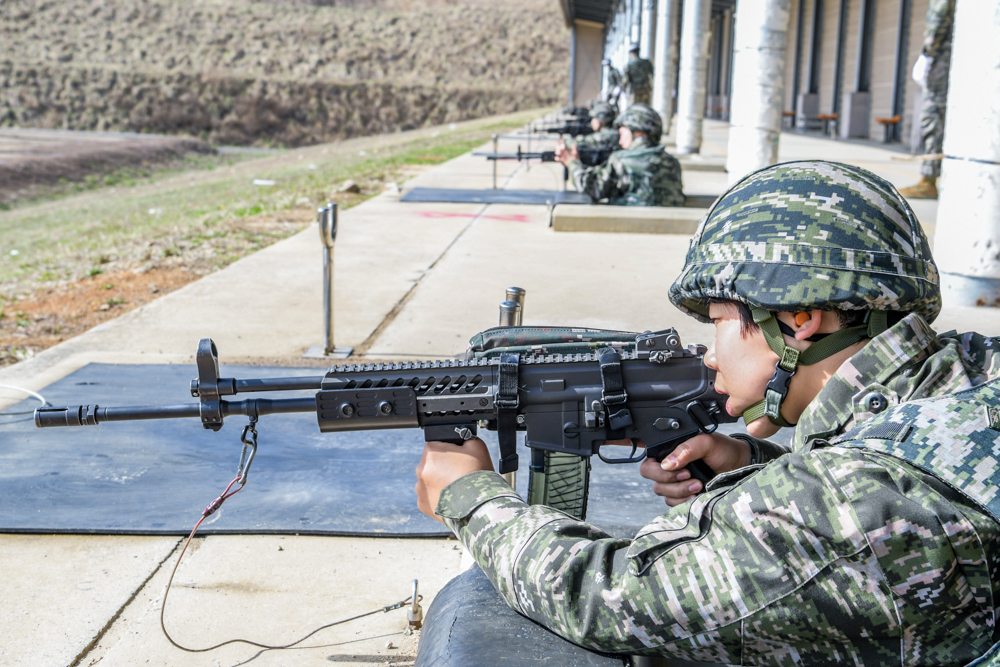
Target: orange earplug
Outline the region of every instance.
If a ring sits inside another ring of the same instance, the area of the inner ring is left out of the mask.
[[[811,320],[811,316],[809,313],[804,312],[795,313],[794,320],[798,326],[802,326]]]

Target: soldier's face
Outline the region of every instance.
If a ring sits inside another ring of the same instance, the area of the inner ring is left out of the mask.
[[[591,118],[590,124],[594,132],[596,132],[600,130],[602,126],[601,121],[596,118]]]
[[[714,340],[705,356],[704,364],[717,372],[715,388],[721,393],[727,394],[726,410],[733,416],[737,416],[764,397],[766,386],[773,374],[778,357],[770,348],[761,331],[742,333],[739,311],[735,304],[714,303],[709,306],[709,314],[713,321],[716,332]],[[756,437],[768,437],[777,431],[778,427],[766,419],[758,419],[747,426],[748,432]]]
[[[623,149],[627,149],[632,145],[633,141],[633,133],[628,127],[622,126],[618,128],[619,130],[620,137],[619,144]]]

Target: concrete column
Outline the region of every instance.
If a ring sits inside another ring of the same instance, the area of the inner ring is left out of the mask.
[[[731,185],[750,172],[777,162],[784,94],[786,57],[788,48],[791,0],[759,0],[755,2],[741,2],[737,6],[732,88],[731,118],[726,167]]]
[[[653,61],[655,57],[655,51],[656,45],[655,41],[656,13],[657,0],[642,0],[641,36],[640,43],[640,56]]]
[[[1000,307],[1000,5],[994,3],[958,2],[956,8],[943,151],[942,173],[939,182],[940,194],[934,248],[934,253],[941,275],[944,303],[950,305]]]
[[[674,86],[674,73],[677,54],[677,11],[680,6],[680,0],[658,0],[656,10],[655,51],[653,93],[652,100],[654,109],[658,111],[663,121],[664,135],[668,133],[673,113],[672,94]]]
[[[711,0],[684,0],[683,12],[678,93],[677,152],[683,154],[699,153],[701,147],[706,89],[709,50],[711,43],[709,27],[710,23]]]

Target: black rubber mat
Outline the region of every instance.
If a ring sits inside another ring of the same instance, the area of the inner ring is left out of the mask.
[[[495,204],[552,205],[563,203],[580,204],[592,204],[593,200],[588,195],[573,191],[479,189],[454,189],[415,187],[403,196],[400,201],[407,202],[470,203]]]
[[[123,534],[185,534],[207,506],[236,475],[244,417],[229,417],[220,432],[205,431],[197,418],[109,423],[94,426],[36,429],[29,412],[39,403],[30,398],[0,414],[0,532],[41,532]],[[201,533],[284,533],[389,536],[445,535],[448,531],[416,510],[414,470],[421,456],[423,437],[420,429],[321,434],[311,414],[265,415],[259,421],[259,449],[245,488],[204,524]],[[189,382],[197,375],[193,365],[123,365],[91,364],[50,385],[40,393],[54,405],[142,405],[190,402]],[[642,526],[664,510],[663,502],[652,494],[649,483],[638,476],[638,465],[606,465],[594,456],[588,520],[600,526]],[[222,368],[222,376],[242,378],[317,375],[319,370],[228,366]],[[521,445],[518,491],[526,496],[528,451]],[[496,434],[483,431],[484,436],[496,455]],[[310,392],[283,392],[282,397],[307,396]]]

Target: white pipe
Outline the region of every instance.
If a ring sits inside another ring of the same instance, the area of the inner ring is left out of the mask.
[[[1000,4],[960,2],[956,4],[943,151],[942,171],[939,183],[940,192],[934,253],[940,272],[945,305],[982,306],[1000,306]]]
[[[784,93],[785,69],[789,31],[791,0],[759,0],[755,2],[742,2],[737,5],[731,108],[731,125],[729,135],[726,166],[730,185],[734,183],[750,172],[777,162]]]
[[[677,55],[676,23],[680,0],[658,0],[657,7],[655,50],[653,91],[653,107],[660,115],[663,122],[664,135],[668,133],[673,113],[672,94],[674,83],[674,65]]]
[[[682,154],[699,153],[701,145],[706,91],[708,58],[711,41],[709,29],[711,0],[684,0],[681,43],[678,100],[677,152]]]

